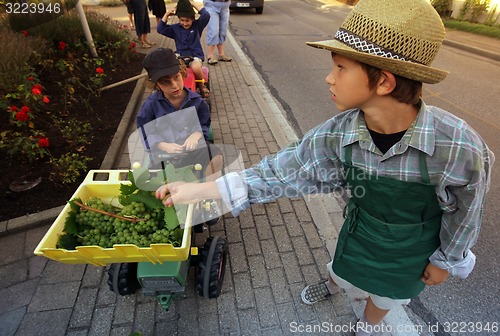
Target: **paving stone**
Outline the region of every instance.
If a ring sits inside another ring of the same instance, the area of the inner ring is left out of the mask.
[[[177,321],[164,321],[156,324],[155,332],[155,336],[175,336],[179,335],[177,323]]]
[[[293,251],[293,245],[291,241],[285,226],[274,226],[276,227],[272,227],[272,229],[276,242],[278,249],[281,253],[286,252]]]
[[[252,214],[255,216],[262,215],[266,215],[266,211],[265,206],[264,204],[253,204],[251,207]]]
[[[2,315],[0,315],[0,335],[7,336],[13,336],[18,329],[23,319],[26,312],[26,307],[20,307],[20,308],[13,310]]]
[[[71,313],[71,309],[60,309],[56,310],[29,313],[25,315],[19,329],[15,336],[51,335],[65,335]]]
[[[28,274],[30,279],[36,278],[40,277],[49,259],[42,257],[37,256],[33,256],[28,259]]]
[[[261,216],[259,215],[254,217],[256,229],[257,229],[258,236],[260,240],[270,239],[274,239],[274,238],[269,220],[268,220],[267,216]]]
[[[29,304],[36,289],[38,283],[38,279],[33,279],[17,284],[13,285],[7,288],[0,289],[0,316],[1,316],[10,311],[12,311]]]
[[[24,254],[27,258],[34,256],[34,251],[42,239],[52,223],[36,227],[26,231],[24,250]],[[38,256],[40,258],[47,258]]]
[[[260,330],[260,326],[258,314],[256,308],[249,308],[251,309],[238,310],[238,315],[240,327],[241,335],[244,336],[260,336],[261,334]]]
[[[257,309],[259,317],[260,324],[263,328],[267,328],[279,325],[279,320],[278,315],[276,309],[276,305],[273,299],[272,293],[270,287],[264,287],[255,289],[255,295],[257,299]]]
[[[22,259],[15,262],[13,262],[2,267],[0,267],[0,279],[3,279],[0,283],[0,288],[6,288],[21,282],[27,281],[28,277],[28,265],[29,259]]]
[[[308,243],[311,248],[318,248],[324,246],[324,241],[320,238],[317,227],[316,227],[314,223],[310,222],[301,222],[300,225],[305,234]]]
[[[253,295],[253,291],[249,290],[253,287],[252,286],[250,273],[237,273],[234,275],[234,279],[236,303],[238,309],[246,309],[255,307],[255,301]]]
[[[40,279],[40,284],[48,284],[68,282],[75,281],[81,281],[83,275],[85,270],[86,265],[80,264],[65,264],[51,260],[50,260],[45,267],[45,268]]]
[[[246,255],[248,256],[255,255],[259,255],[262,253],[261,250],[259,240],[257,236],[257,233],[255,228],[252,228],[248,229],[242,230],[242,234],[245,247]]]
[[[219,322],[217,313],[211,313],[213,314],[203,315],[199,316],[199,334],[202,335],[215,335],[219,334]]]
[[[300,222],[312,222],[312,218],[305,202],[302,198],[297,200],[292,200],[293,206]]]
[[[28,313],[43,311],[68,308],[73,308],[79,291],[80,283],[81,282],[76,281],[72,282],[51,284],[39,284],[28,307]],[[53,294],[57,292],[57,296]]]
[[[254,220],[252,215],[252,211],[250,209],[246,209],[246,210],[239,214],[238,218],[240,222],[241,229],[255,227]]]
[[[298,260],[300,266],[301,265],[306,265],[314,263],[314,259],[312,255],[304,237],[292,237],[291,239],[293,246],[293,250],[294,250]]]
[[[82,286],[87,287],[96,287],[100,286],[101,282],[103,276],[105,276],[107,282],[107,274],[105,271],[105,267],[99,266],[90,265],[86,265],[86,267],[84,275],[82,281]]]
[[[298,320],[293,303],[288,303],[284,304],[279,304],[275,307],[278,313],[281,328],[285,334],[291,332],[292,328],[297,322]]]
[[[110,334],[110,336],[123,336],[130,335],[134,330],[132,325],[124,325],[120,326],[112,326]]]
[[[300,268],[294,252],[287,252],[285,253],[281,253],[281,255],[282,261],[285,266],[284,268],[287,280],[289,284],[300,282],[304,281],[303,280]]]
[[[262,253],[264,257],[266,268],[269,269],[280,267],[282,267],[282,264],[280,256],[276,245],[274,241],[275,240],[270,239],[268,240],[261,240],[260,243],[262,249]]]
[[[232,271],[233,273],[244,272],[248,270],[248,266],[247,261],[245,257],[245,253],[243,244],[241,243],[236,243],[234,244],[229,244],[229,254],[231,262],[232,267]]]
[[[101,277],[101,282],[99,288],[98,296],[97,301],[97,305],[100,306],[110,305],[115,303],[118,295],[109,289],[109,285],[107,283],[107,276],[102,278]]]
[[[198,316],[197,311],[192,308],[196,306],[196,299],[188,299],[184,300],[178,300],[178,308],[179,318],[177,322],[178,329],[179,335],[195,335],[199,334]]]
[[[237,218],[227,218],[225,219],[224,219],[226,230],[226,234],[228,243],[232,243],[241,242],[242,240],[241,232],[239,222]]]
[[[280,226],[284,225],[284,223],[279,207],[277,203],[266,203],[265,206],[266,210],[271,226]]]
[[[280,211],[283,215],[287,213],[293,213],[294,211],[292,203],[290,199],[285,197],[277,200],[277,201]],[[287,226],[289,224],[285,218],[285,222]],[[286,217],[284,216],[283,216],[284,218]]]
[[[292,302],[292,299],[288,284],[285,275],[283,268],[277,268],[275,269],[271,269],[268,271],[270,283],[275,302],[278,304],[289,303],[287,302]]]
[[[134,322],[134,318],[136,302],[136,295],[128,295],[124,296],[118,295],[116,301],[113,324],[115,325],[122,324],[131,324]]]
[[[144,303],[138,305],[136,309],[136,315],[134,325],[134,331],[140,331],[142,335],[140,336],[154,336],[154,325],[155,323],[154,318],[155,314],[155,310],[157,303],[156,301],[152,302]]]
[[[258,288],[264,286],[269,286],[269,281],[267,271],[265,266],[264,261],[262,256],[258,255],[259,256],[248,256],[248,260],[250,268],[250,272],[252,281],[252,288]]]
[[[109,335],[111,331],[111,327],[113,318],[114,307],[105,307],[95,308],[90,329],[88,335],[90,336],[94,336]]]
[[[23,248],[19,248],[24,246],[25,242],[25,238],[26,232],[19,232],[21,233],[11,234],[5,237],[0,237],[0,254],[2,257],[0,260],[0,265],[6,265],[18,260],[25,258]]]
[[[219,317],[219,333],[224,334],[238,332],[239,330],[239,324],[236,306],[235,305],[235,299],[234,295],[230,294],[226,294],[217,298],[218,308],[217,313]]]
[[[283,214],[283,218],[286,224],[285,225],[288,232],[291,237],[299,236],[303,236],[304,234],[301,225],[298,220],[294,212],[290,213],[287,213]]]
[[[76,302],[73,308],[73,311],[70,322],[70,328],[86,327],[90,326],[95,305],[97,296],[98,288],[81,288]]]

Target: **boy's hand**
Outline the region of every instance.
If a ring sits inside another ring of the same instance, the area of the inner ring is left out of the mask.
[[[188,137],[184,143],[185,150],[190,151],[191,151],[195,150],[198,146],[199,142],[203,136],[201,132],[195,132]]]
[[[160,142],[157,147],[161,150],[170,154],[179,154],[184,152],[185,148],[183,145],[181,145],[174,143]]]
[[[221,196],[217,188],[216,183],[212,181],[213,182],[197,183],[175,182],[164,185],[158,188],[155,194],[156,198],[161,199],[164,205],[170,207],[176,204],[189,204],[196,203],[204,199],[220,199]]]
[[[424,271],[422,278],[421,278],[423,282],[427,285],[438,285],[446,281],[449,275],[449,272],[438,267],[430,263],[428,263]]]

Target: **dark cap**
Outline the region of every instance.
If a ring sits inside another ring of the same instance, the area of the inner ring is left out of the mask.
[[[195,16],[195,12],[189,0],[178,0],[178,1],[175,14],[176,16],[181,17],[194,18]]]
[[[147,72],[150,79],[155,84],[161,77],[174,75],[178,73],[180,68],[179,65],[179,61],[176,56],[172,49],[164,48],[158,48],[147,54],[143,61],[143,65]]]

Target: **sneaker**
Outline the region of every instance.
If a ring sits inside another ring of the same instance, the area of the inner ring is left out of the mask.
[[[324,300],[333,295],[329,291],[326,285],[326,281],[319,282],[321,283],[306,286],[301,293],[301,298],[304,303],[310,305],[314,304],[320,301]]]
[[[231,62],[232,60],[232,58],[226,55],[220,55],[218,59],[219,61],[226,62]]]
[[[214,65],[218,63],[218,60],[215,58],[208,58],[207,63],[210,65]]]

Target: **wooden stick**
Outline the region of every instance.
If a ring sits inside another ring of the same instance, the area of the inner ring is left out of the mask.
[[[88,206],[77,201],[73,201],[74,204],[85,210],[87,210],[95,212],[112,217],[131,222],[136,223],[140,221],[145,219],[130,218],[121,216],[113,213],[108,212]]]

